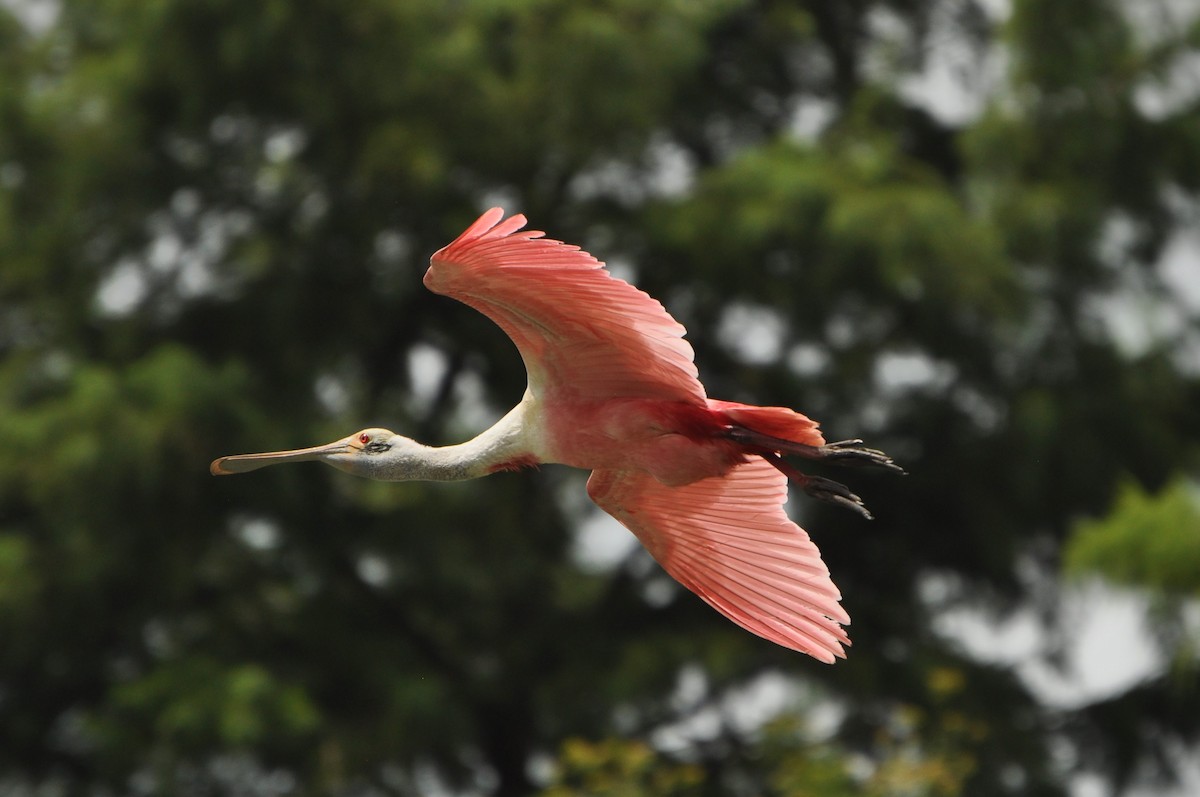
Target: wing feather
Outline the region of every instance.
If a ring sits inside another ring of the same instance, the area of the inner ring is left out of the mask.
[[[654,298],[611,275],[596,258],[576,246],[545,238],[540,231],[522,230],[526,217],[518,214],[503,220],[503,211],[495,207],[484,214],[456,240],[434,254],[423,282],[433,291],[457,299],[487,315],[507,333],[521,352],[535,396],[550,392],[586,399],[621,397],[681,400],[702,404],[706,398],[693,361],[693,349],[683,338],[685,331]]]
[[[738,625],[769,640],[829,663],[844,655],[843,646],[850,642],[841,626],[850,622],[829,573],[809,535],[788,518],[783,508],[787,489],[787,479],[766,461],[756,458],[719,477],[707,478],[682,487],[667,487],[641,471],[594,470],[587,486],[593,500],[632,531],[669,574]]]

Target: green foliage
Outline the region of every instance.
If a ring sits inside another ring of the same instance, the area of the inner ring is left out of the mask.
[[[540,793],[541,797],[653,797],[687,797],[700,794],[699,786],[703,778],[703,770],[695,765],[667,763],[646,743],[615,740],[593,743],[578,739],[568,739],[563,743],[551,785]]]
[[[777,249],[794,246],[805,280],[781,280],[785,287],[816,300],[852,275],[858,292],[881,292],[896,302],[952,302],[965,310],[997,315],[1014,299],[1011,272],[992,229],[966,211],[935,172],[901,153],[877,129],[842,133],[850,141],[830,147],[782,141],[756,148],[720,167],[707,171],[694,195],[661,212],[661,223],[673,246],[702,240],[699,264],[713,281],[744,293],[765,294],[777,286],[767,282],[747,285],[730,263],[746,257],[763,257]],[[789,296],[801,308],[806,296]]]
[[[98,730],[103,737],[116,736],[122,745],[133,743],[150,747],[156,741],[185,753],[202,751],[210,747],[271,749],[285,746],[295,738],[311,734],[319,724],[319,715],[303,690],[295,685],[281,684],[260,665],[248,664],[225,668],[217,662],[197,656],[166,665],[138,680],[117,688],[113,696],[114,717]],[[129,731],[148,727],[153,731],[148,738],[123,738]]]
[[[1104,518],[1079,521],[1064,551],[1066,571],[1074,575],[1098,574],[1118,584],[1151,589],[1176,598],[1194,597],[1200,593],[1200,503],[1197,499],[1195,486],[1185,479],[1177,478],[1155,495],[1149,494],[1136,483],[1127,480],[1121,487],[1111,512]]]

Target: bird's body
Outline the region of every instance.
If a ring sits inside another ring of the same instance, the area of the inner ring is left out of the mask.
[[[656,399],[626,399],[609,402],[534,401],[528,412],[540,420],[544,432],[544,460],[591,470],[600,469],[636,470],[649,473],[664,484],[678,486],[711,476],[722,476],[745,459],[736,444],[720,437],[721,425],[713,411],[683,402],[669,402]]]
[[[699,380],[683,329],[655,299],[611,275],[586,251],[521,229],[526,219],[491,209],[433,258],[423,281],[433,291],[453,297],[488,315],[515,341],[526,366],[530,383],[522,401],[491,428],[459,446],[429,447],[382,429],[369,429],[327,445],[294,451],[224,457],[211,464],[213,474],[237,473],[284,461],[315,459],[359,475],[382,480],[460,480],[552,462],[593,471],[587,489],[594,501],[632,530],[669,573],[733,621],[763,637],[831,663],[849,641],[841,626],[850,622],[815,544],[783,511],[789,475],[815,496],[864,510],[858,498],[837,483],[800,474],[784,461],[784,454],[896,468],[885,455],[851,442],[827,444],[813,421],[787,408],[752,406],[708,399]]]

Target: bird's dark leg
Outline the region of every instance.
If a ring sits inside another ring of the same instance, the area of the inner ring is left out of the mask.
[[[860,498],[841,483],[825,478],[802,473],[776,453],[763,451],[760,455],[789,478],[809,495],[815,498],[842,506],[858,513],[869,520],[874,518]]]
[[[818,446],[812,446],[769,436],[743,427],[730,427],[726,433],[727,437],[756,449],[777,452],[784,455],[794,455],[817,461],[828,462],[832,464],[854,466],[872,466],[903,474],[904,470],[882,451],[865,447],[860,439],[845,440]]]
[[[879,450],[864,447],[862,439],[850,439],[827,444],[814,448],[815,454],[812,458],[819,460],[827,460],[834,464],[856,466],[867,466],[878,467],[901,474],[906,473],[902,467],[896,464],[890,456]]]
[[[808,494],[816,498],[851,509],[868,519],[873,518],[860,498],[839,482],[802,473],[785,460],[785,456],[793,455],[816,461],[840,465],[876,467],[903,474],[904,470],[882,451],[865,447],[862,440],[854,439],[814,446],[778,438],[739,426],[730,426],[725,431],[725,436],[734,441],[745,445],[748,450],[761,456],[783,473]]]

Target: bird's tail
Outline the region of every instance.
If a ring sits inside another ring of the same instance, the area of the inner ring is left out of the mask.
[[[804,415],[786,407],[763,407],[710,399],[707,406],[723,420],[730,430],[739,430],[739,436],[754,439],[758,444],[771,450],[789,454],[803,454],[826,443],[818,428],[818,424]],[[792,450],[793,446],[804,450]]]
[[[740,445],[744,454],[760,456],[812,496],[854,510],[870,520],[871,516],[860,498],[839,482],[802,473],[790,464],[784,457],[794,456],[841,465],[872,466],[903,474],[903,470],[884,452],[868,448],[858,439],[826,443],[815,422],[803,415],[787,408],[754,406],[722,401],[709,400],[709,409],[724,422],[724,437]]]

